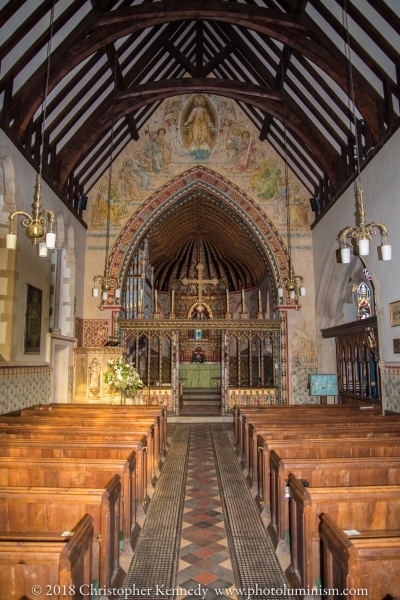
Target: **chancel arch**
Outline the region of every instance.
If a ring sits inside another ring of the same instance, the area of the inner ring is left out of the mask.
[[[248,228],[265,254],[270,270],[270,274],[275,287],[280,279],[285,279],[288,275],[288,258],[286,248],[281,237],[272,223],[268,218],[245,193],[225,178],[205,167],[200,166],[189,170],[171,181],[150,197],[128,222],[118,237],[114,245],[110,256],[109,265],[110,274],[119,279],[125,279],[127,266],[137,246],[146,236],[150,228],[170,209],[189,194],[202,192],[207,196],[217,199],[221,206],[227,206],[230,211],[246,224]]]
[[[282,398],[274,365],[280,352],[281,321],[274,316],[272,309],[276,299],[278,282],[286,275],[288,266],[285,245],[271,222],[245,194],[221,176],[203,167],[196,167],[173,180],[148,200],[127,224],[116,241],[110,257],[110,273],[122,282],[120,326],[122,341],[132,362],[136,365],[148,389],[149,396],[166,403],[169,409],[179,414],[181,400],[186,401],[193,389],[202,398],[218,396],[222,414],[230,409],[242,396],[247,403],[270,404]]]

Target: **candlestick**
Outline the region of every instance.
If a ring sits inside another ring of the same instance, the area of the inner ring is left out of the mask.
[[[226,292],[226,312],[229,312],[229,290],[227,287]]]
[[[258,296],[258,312],[262,312],[261,296],[261,292],[259,289]]]
[[[172,290],[171,299],[171,311],[173,314],[174,310],[174,300],[175,290]]]
[[[157,312],[157,290],[154,290],[154,312]]]
[[[246,311],[245,310],[245,304],[244,293],[244,289],[242,288],[241,296],[242,298],[242,312]]]
[[[144,312],[144,289],[142,286],[141,293],[141,312]]]

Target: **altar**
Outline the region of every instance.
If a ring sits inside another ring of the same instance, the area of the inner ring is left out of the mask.
[[[220,363],[192,363],[188,364],[181,364],[179,368],[179,377],[183,382],[184,388],[211,388],[219,386],[219,379],[221,376],[221,368]]]

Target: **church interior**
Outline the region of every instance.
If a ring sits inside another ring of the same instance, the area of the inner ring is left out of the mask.
[[[396,0],[8,0],[0,0],[0,453],[0,600],[148,598],[329,598],[348,595],[376,600],[400,600],[400,282],[396,276],[400,254],[400,166],[400,3]]]

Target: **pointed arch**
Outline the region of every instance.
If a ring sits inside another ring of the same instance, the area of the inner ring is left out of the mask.
[[[225,205],[244,222],[257,239],[264,252],[269,264],[271,279],[277,288],[279,279],[286,279],[288,275],[288,258],[286,246],[272,223],[268,218],[245,193],[232,183],[217,173],[203,166],[197,166],[178,176],[152,195],[138,210],[128,222],[117,239],[110,254],[109,263],[109,274],[122,280],[130,260],[134,253],[137,246],[147,234],[150,227],[173,206],[179,201],[192,192],[202,189]]]

